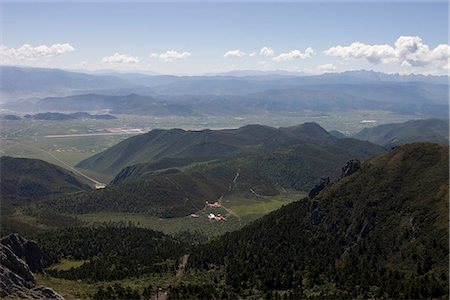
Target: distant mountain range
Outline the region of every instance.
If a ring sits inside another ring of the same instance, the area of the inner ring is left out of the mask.
[[[427,116],[448,117],[448,91],[446,85],[406,83],[379,83],[365,84],[361,83],[340,85],[327,84],[313,85],[301,85],[294,88],[272,89],[244,95],[155,95],[149,96],[134,94],[120,96],[97,94],[86,94],[63,97],[48,97],[29,104],[29,108],[38,111],[56,111],[65,112],[107,110],[116,114],[132,114],[162,116],[176,115],[181,116],[190,116],[213,115],[219,116],[236,115],[288,115],[312,112],[338,112],[356,110],[381,110],[404,114],[415,114]],[[170,87],[172,91],[178,87]],[[9,107],[14,109],[14,104]]]
[[[403,75],[391,75],[369,71],[356,71],[340,73],[330,73],[313,76],[298,76],[290,74],[274,74],[248,73],[243,76],[235,76],[226,74],[218,76],[181,76],[134,74],[93,75],[52,69],[24,68],[2,66],[0,70],[2,74],[2,83],[0,90],[5,108],[20,110],[24,107],[36,111],[92,111],[96,109],[108,109],[115,113],[157,115],[199,115],[203,114],[220,115],[259,113],[283,114],[310,111],[340,111],[356,109],[378,109],[410,114],[446,117],[444,113],[448,111],[448,77],[443,76]]]
[[[78,112],[69,114],[59,113],[54,113],[49,112],[45,113],[40,113],[32,115],[27,115],[23,116],[23,119],[44,120],[62,121],[73,120],[91,119],[100,120],[108,120],[117,119],[116,117],[108,114],[94,114],[94,115],[84,112]],[[0,119],[13,121],[16,120],[22,120],[22,117],[15,115],[4,115],[0,117]]]
[[[120,78],[111,76],[100,76],[74,72],[70,72],[57,69],[31,68],[8,66],[0,66],[0,72],[1,76],[0,87],[1,94],[4,98],[3,101],[12,100],[17,100],[18,97],[28,97],[60,94],[58,95],[66,95],[78,90],[85,90],[102,88],[109,89],[114,89],[123,86],[128,86],[131,84]]]

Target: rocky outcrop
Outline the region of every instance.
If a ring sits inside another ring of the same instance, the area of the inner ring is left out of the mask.
[[[354,159],[349,161],[342,167],[342,172],[341,177],[345,177],[348,176],[361,169],[361,163],[358,159]]]
[[[309,192],[308,197],[312,199],[313,198],[319,194],[323,189],[330,184],[330,178],[328,177],[322,177],[319,184],[315,185],[315,187]]]
[[[42,261],[42,254],[39,248],[35,242],[27,240],[17,234],[12,234],[0,240],[0,298],[16,298],[39,299],[64,299],[50,288],[40,286],[36,287],[36,280],[33,272],[43,272]]]
[[[17,234],[11,234],[0,240],[0,244],[1,244],[11,249],[14,254],[26,262],[32,273],[33,272],[43,272],[42,257],[43,257],[42,253],[38,246],[34,241],[30,241],[25,239]]]

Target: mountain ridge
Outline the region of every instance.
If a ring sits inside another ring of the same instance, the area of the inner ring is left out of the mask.
[[[106,150],[80,162],[76,167],[88,169],[94,169],[99,172],[109,172],[116,173],[127,166],[145,162],[153,162],[165,158],[203,158],[203,160],[210,160],[222,157],[229,157],[244,152],[251,153],[275,149],[295,144],[308,142],[319,143],[336,141],[336,139],[317,124],[312,122],[302,124],[297,126],[276,128],[259,125],[249,125],[236,129],[188,131],[175,129],[166,130],[156,129],[145,134],[132,137]]]

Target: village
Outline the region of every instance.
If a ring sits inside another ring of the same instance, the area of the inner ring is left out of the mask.
[[[215,213],[209,212],[211,213],[207,214],[207,217],[209,221],[225,221],[227,217],[219,213]],[[215,203],[210,203],[207,201],[206,200],[205,206],[203,210],[210,209],[218,209],[223,207],[221,203],[219,201],[213,202]],[[200,218],[200,215],[198,214],[193,213],[189,216],[191,216],[191,218]],[[220,201],[222,198],[221,196],[221,198]]]

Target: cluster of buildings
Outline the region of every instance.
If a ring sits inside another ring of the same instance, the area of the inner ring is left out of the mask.
[[[216,214],[211,213],[209,215],[208,213],[208,218],[209,220],[222,221],[226,220],[225,216],[224,216],[220,214],[214,215]]]
[[[221,221],[225,221],[226,219],[226,217],[220,214],[209,213],[207,216],[209,220]],[[206,207],[210,208],[214,208],[214,209],[223,207],[222,206],[222,204],[218,202],[212,203],[208,203],[210,202],[206,201]],[[197,218],[201,217],[197,214],[194,213],[190,215],[192,218]]]

